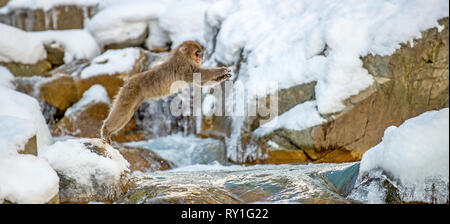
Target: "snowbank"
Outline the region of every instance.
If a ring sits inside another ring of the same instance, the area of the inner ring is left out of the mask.
[[[392,126],[386,129],[382,142],[365,153],[361,161],[359,178],[361,179],[364,175],[376,176],[378,168],[386,172],[392,178],[399,181],[402,191],[411,191],[403,196],[405,201],[420,201],[431,202],[430,194],[438,192],[441,186],[443,189],[443,196],[438,198],[439,201],[448,197],[449,169],[449,108],[440,110],[427,112],[406,121],[398,127]],[[429,185],[434,185],[431,190]]]
[[[140,36],[148,29],[151,31],[146,41],[146,45],[150,50],[154,47],[163,47],[168,43],[172,43],[172,47],[176,47],[180,43],[186,40],[196,40],[203,44],[205,42],[203,37],[204,21],[204,12],[214,0],[187,0],[183,1],[167,0],[146,0],[114,1],[100,2],[100,12],[94,16],[87,26],[87,30],[96,38],[99,43],[103,46],[113,43],[120,43]]]
[[[59,179],[56,173],[45,160],[32,155],[25,155],[19,154],[24,148],[29,139],[37,134],[38,140],[38,147],[40,148],[46,145],[52,140],[46,124],[39,109],[39,105],[35,99],[23,94],[0,86],[0,128],[0,204],[6,200],[13,203],[46,203],[58,193],[58,187]]]
[[[446,178],[447,182],[449,177],[449,108],[438,111],[430,111],[408,120],[398,127],[392,126],[386,129],[384,135],[382,142],[365,153],[361,161],[360,173],[363,174],[376,168],[380,168],[397,178],[404,184],[413,184],[425,182],[427,178],[432,177]]]
[[[419,0],[407,0],[391,1],[387,0],[373,1],[341,0],[318,1],[312,0],[287,0],[282,2],[271,0],[266,1],[252,0],[222,0],[212,5],[206,12],[205,37],[212,55],[209,64],[222,63],[228,65],[235,65],[239,62],[241,53],[246,60],[241,68],[239,79],[247,83],[256,83],[268,85],[276,80],[280,88],[288,88],[295,85],[316,81],[315,93],[318,110],[322,115],[341,111],[344,107],[342,101],[371,85],[374,80],[362,66],[361,56],[370,54],[389,55],[399,48],[400,44],[415,38],[420,38],[420,31],[439,25],[436,20],[448,16],[449,5],[448,1],[442,0],[423,1]]]
[[[100,139],[72,139],[58,142],[41,150],[40,157],[45,159],[50,163],[51,167],[61,174],[76,181],[79,185],[93,187],[94,182],[100,184],[111,184],[119,182],[121,176],[125,171],[129,171],[128,167],[129,163],[122,157],[120,153],[109,145],[104,144]],[[98,150],[95,152],[92,150]]]
[[[39,104],[37,100],[25,94],[6,88],[0,86],[0,116],[7,116],[24,119],[30,125],[36,125],[36,130],[38,150],[52,143],[52,138],[50,132],[43,116],[41,112]],[[7,130],[9,131],[14,132],[14,128],[13,130]]]
[[[47,202],[58,193],[58,187],[59,179],[56,173],[45,160],[31,155],[11,154],[8,155],[2,154],[4,148],[0,148],[0,203],[3,203],[5,199],[13,203],[45,203]]]
[[[2,66],[0,66],[0,87],[3,87],[11,89],[15,89],[14,82],[14,77],[10,71],[6,68]]]
[[[149,22],[158,18],[165,9],[169,1],[163,0],[151,0],[147,1],[143,0],[133,0],[129,1],[112,1],[105,5],[103,5],[104,8],[93,17],[88,23],[86,28],[97,40],[102,46],[113,43],[123,42],[127,40],[136,38],[143,34],[148,27]]]
[[[0,9],[0,14],[5,13],[7,13],[12,10],[17,9],[25,8],[30,9],[42,9],[46,11],[54,7],[62,5],[67,5],[88,6],[92,6],[97,4],[101,1],[99,0],[9,0],[8,4],[4,7]]]
[[[105,74],[110,75],[122,73],[127,73],[132,71],[137,61],[141,55],[141,52],[139,48],[126,48],[124,49],[112,50],[108,50],[101,55],[94,58],[89,66],[86,67],[81,73],[80,77],[83,79],[98,75],[103,75]]]
[[[253,132],[257,136],[262,136],[267,134],[277,129],[281,128],[285,128],[291,130],[298,130],[298,131],[306,129],[306,128],[322,124],[327,121],[322,118],[316,109],[316,103],[313,101],[308,101],[301,104],[297,105],[286,112],[277,117],[262,125]],[[303,119],[297,119],[301,117]]]
[[[67,63],[77,59],[90,59],[101,53],[100,49],[95,39],[87,32],[83,30],[44,31],[40,32],[26,32],[21,30],[4,24],[0,24],[0,33],[8,33],[8,35],[1,35],[0,38],[0,62],[16,62],[26,64],[33,64],[46,58],[47,54],[44,47],[45,44],[50,44],[55,43],[61,45],[65,49],[64,62]]]
[[[99,84],[94,84],[96,85],[91,86],[88,90],[84,92],[82,98],[75,104],[66,110],[64,116],[69,116],[74,113],[81,110],[83,108],[90,104],[104,102],[102,103],[110,104],[110,100],[106,90],[103,86]]]

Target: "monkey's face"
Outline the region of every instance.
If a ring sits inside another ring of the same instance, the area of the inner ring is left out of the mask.
[[[197,63],[198,64],[200,65],[202,61],[201,50],[196,50],[194,54],[196,56],[194,56]]]
[[[180,45],[180,49],[182,53],[194,63],[200,65],[202,62],[202,58],[201,53],[203,49],[202,48],[197,42],[193,41],[185,41]]]

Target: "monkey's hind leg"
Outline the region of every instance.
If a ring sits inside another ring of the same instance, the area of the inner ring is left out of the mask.
[[[101,130],[101,135],[102,139],[106,141],[109,144],[111,144],[111,139],[112,135],[116,133],[126,125],[133,115],[142,101],[143,100],[140,96],[136,94],[136,90],[131,89],[126,86],[124,86],[120,91],[118,95],[114,101],[109,114],[103,123]]]

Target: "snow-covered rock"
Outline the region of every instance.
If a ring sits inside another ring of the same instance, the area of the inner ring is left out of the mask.
[[[285,105],[279,105],[291,110],[303,108],[302,113],[294,117],[288,112],[280,116],[271,129],[259,129],[256,134],[268,134],[264,140],[253,134],[259,148],[271,140],[286,149],[313,150],[308,154],[314,161],[329,162],[346,162],[359,160],[364,152],[379,142],[383,131],[387,126],[401,123],[406,119],[432,109],[447,107],[448,69],[444,64],[448,57],[448,1],[436,0],[432,2],[414,1],[308,1],[263,1],[216,1],[207,9],[205,19],[205,36],[207,52],[204,64],[210,66],[226,65],[232,67],[236,81],[242,82],[249,92],[256,92],[258,97],[277,92],[279,96],[284,92],[309,92],[309,85],[313,84],[312,96],[292,105],[296,100],[286,101],[288,97],[284,96]],[[253,159],[256,154],[251,152],[255,146],[248,138],[260,124],[257,119],[235,116],[231,118],[216,117],[214,126],[224,126],[227,137],[227,153],[231,160],[242,162]],[[233,104],[233,97],[228,97],[227,102]],[[276,82],[278,89],[270,86]],[[317,106],[308,106],[311,101]]]
[[[60,178],[60,202],[82,203],[86,203],[90,201],[105,201],[109,202],[113,201],[125,191],[129,182],[129,164],[122,156],[119,151],[104,143],[99,139],[71,139],[63,141],[59,141],[52,145],[45,148],[41,151],[40,157],[46,159],[54,170],[57,172]]]
[[[3,87],[13,89],[15,89],[14,82],[14,77],[12,73],[6,68],[2,66],[0,66],[0,86]]]
[[[8,33],[8,35],[1,35],[0,40],[0,47],[2,50],[0,53],[0,62],[15,62],[25,64],[33,64],[47,57],[47,53],[45,50],[45,44],[57,43],[65,49],[64,62],[67,63],[77,59],[90,59],[100,54],[100,49],[95,39],[87,32],[83,30],[48,31],[36,32],[26,32],[21,30],[4,24],[0,24],[0,33]]]
[[[388,202],[388,196],[386,187],[382,185],[383,181],[388,181],[396,191],[397,196],[397,200],[406,202],[415,201],[434,203],[446,203],[449,199],[449,111],[450,109],[446,108],[438,111],[429,111],[406,121],[398,127],[392,126],[386,129],[382,142],[365,153],[362,159],[359,174],[359,184],[352,194],[353,198],[369,203]]]
[[[15,203],[45,203],[52,200],[58,192],[58,177],[55,172],[46,161],[33,155],[24,155],[19,153],[36,153],[36,148],[40,150],[52,142],[52,138],[40,109],[38,102],[33,98],[27,95],[17,92],[12,89],[0,86],[0,146],[0,203],[6,202]],[[33,152],[27,152],[26,147],[33,138],[34,140]]]

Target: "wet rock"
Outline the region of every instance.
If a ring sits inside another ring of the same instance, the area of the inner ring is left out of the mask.
[[[327,171],[320,173],[320,175],[326,182],[330,184],[332,188],[341,195],[346,196],[349,194],[355,185],[359,172],[360,163],[355,164],[343,169],[339,169],[328,171]]]
[[[84,6],[66,5],[64,6],[57,6],[46,11],[39,9],[29,9],[25,8],[21,9],[14,9],[5,14],[0,14],[0,22],[6,24],[28,31],[62,30],[73,29],[83,29],[85,21],[91,18],[98,10],[96,6]]]
[[[147,172],[151,172],[159,170],[167,170],[173,168],[175,165],[171,162],[162,158],[156,153],[150,150],[136,147],[125,146],[118,149],[122,155],[130,164],[130,169],[133,173],[134,171]]]

